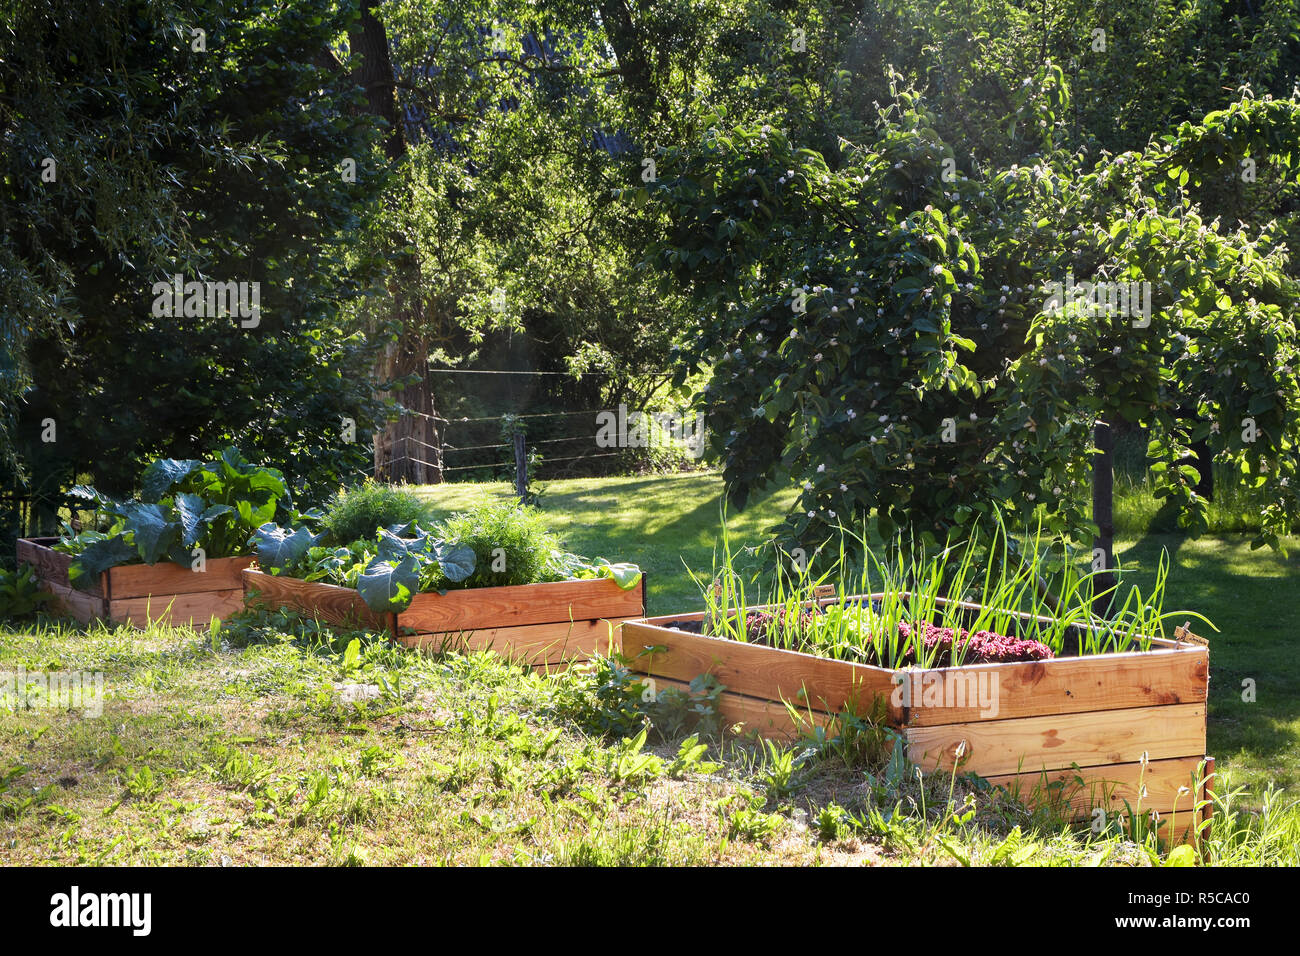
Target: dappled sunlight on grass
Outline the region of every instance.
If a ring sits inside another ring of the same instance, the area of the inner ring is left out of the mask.
[[[706,572],[713,566],[713,552],[721,521],[722,477],[714,471],[673,475],[561,480],[543,483],[540,506],[568,548],[582,554],[638,563],[648,574],[652,613],[666,613],[697,608],[700,596],[685,568]],[[742,512],[728,508],[727,521],[736,540],[750,545],[765,540],[767,530],[782,518],[785,508],[794,500],[795,491],[791,488],[759,496]],[[432,485],[415,489],[441,513],[449,513],[483,500],[506,500],[514,496],[512,487],[505,482]]]

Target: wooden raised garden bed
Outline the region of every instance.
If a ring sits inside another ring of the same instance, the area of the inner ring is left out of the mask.
[[[925,771],[969,771],[1007,788],[1031,804],[1051,803],[1077,817],[1088,817],[1096,807],[1122,814],[1125,800],[1134,811],[1157,811],[1163,820],[1177,809],[1177,826],[1185,840],[1196,802],[1209,797],[1214,763],[1209,759],[1197,793],[1193,787],[1199,764],[1206,759],[1207,646],[1152,638],[1150,651],[1053,658],[1049,660],[898,671],[700,634],[704,612],[627,621],[621,629],[622,651],[633,671],[653,680],[655,688],[684,687],[695,677],[710,673],[725,688],[717,703],[723,725],[777,740],[792,740],[812,725],[829,726],[845,708],[864,715],[878,695],[888,701],[888,723],[901,733],[909,760]]]
[[[610,579],[578,580],[417,594],[405,612],[381,614],[371,611],[353,589],[245,570],[242,578],[248,604],[287,608],[334,625],[386,631],[406,647],[430,650],[474,651],[491,649],[510,659],[535,666],[576,662],[619,646],[610,626],[645,614],[645,575],[636,587],[625,591]]]
[[[73,556],[52,550],[57,538],[20,539],[17,543],[17,561],[32,564],[43,588],[54,595],[54,609],[85,623],[98,619],[144,627],[152,621],[177,625],[209,623],[212,617],[222,618],[243,608],[241,572],[253,562],[252,557],[208,558],[204,572],[199,572],[168,562],[152,565],[136,564],[117,566],[103,572],[91,590],[83,591],[73,589],[67,576]]]

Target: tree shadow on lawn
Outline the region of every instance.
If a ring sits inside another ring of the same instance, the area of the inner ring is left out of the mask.
[[[593,515],[590,520],[564,515],[569,524],[563,536],[574,546],[594,545],[608,550],[612,541],[618,541],[618,560],[636,561],[649,571],[684,576],[686,566],[699,573],[712,572],[715,545],[720,541],[722,528],[721,485],[714,489],[701,484],[675,492],[671,484],[650,479],[621,484],[615,489],[584,489],[542,498],[543,511],[550,505],[560,512],[590,512],[598,508],[604,498],[616,503],[608,517]],[[783,491],[778,488],[751,501],[743,511],[728,508],[727,517],[734,549],[768,541],[767,529],[779,521],[783,513],[777,502]],[[626,495],[635,497],[640,493],[645,497],[638,502],[622,502]],[[659,509],[652,515],[645,513],[648,508]]]

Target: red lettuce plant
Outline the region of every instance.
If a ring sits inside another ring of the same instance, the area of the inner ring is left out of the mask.
[[[966,630],[941,627],[925,622],[913,625],[901,621],[898,625],[899,635],[909,647],[909,657],[914,652],[913,633],[919,637],[927,658],[931,658],[931,652],[937,651],[936,661],[954,660],[967,664],[1041,660],[1051,659],[1054,655],[1050,648],[1037,640],[1024,640],[983,630],[971,633]]]

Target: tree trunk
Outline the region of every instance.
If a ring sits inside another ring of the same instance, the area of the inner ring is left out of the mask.
[[[640,113],[643,123],[660,113],[652,65],[646,57],[644,46],[627,0],[602,0],[597,5],[607,38],[614,52],[619,69],[631,96],[634,108]]]
[[[394,390],[392,394],[402,409],[400,417],[376,434],[374,472],[376,480],[421,484],[440,483],[444,480],[441,441],[428,371],[427,348],[415,335],[404,333],[398,341],[388,344],[375,371],[382,382],[415,377],[410,382]],[[417,322],[409,322],[408,327],[416,326]]]
[[[396,161],[406,154],[406,143],[398,117],[395,81],[385,29],[372,13],[377,0],[362,0],[357,28],[349,34],[349,45],[352,52],[362,55],[359,79],[365,94],[369,112],[384,119],[389,127],[384,143],[386,154],[390,160]]]
[[[1114,543],[1113,495],[1114,477],[1114,440],[1110,424],[1099,420],[1094,427],[1094,443],[1100,454],[1093,456],[1092,471],[1092,497],[1093,519],[1100,531],[1094,542],[1094,569],[1099,556],[1105,571],[1094,578],[1098,592],[1112,592],[1099,595],[1094,601],[1093,608],[1094,613],[1107,616],[1114,597],[1113,589],[1117,582],[1113,549]]]
[[[377,480],[417,483],[441,483],[443,476],[441,445],[428,369],[428,351],[423,308],[420,300],[422,285],[420,262],[409,256],[393,257],[394,273],[389,285],[392,314],[398,318],[400,330],[397,340],[388,344],[376,366],[376,377],[380,384],[411,379],[390,393],[402,409],[398,419],[382,427],[374,437],[374,475]],[[358,79],[365,92],[368,111],[388,123],[383,149],[391,162],[398,162],[407,154],[407,144],[399,118],[395,79],[384,25],[373,15],[376,0],[362,0],[359,21],[348,39],[353,52],[362,56]],[[399,235],[391,238],[395,248],[405,244]]]
[[[1197,469],[1198,479],[1195,489],[1196,493],[1208,502],[1214,500],[1213,455],[1207,440],[1203,440],[1190,444],[1196,459],[1188,461]]]

